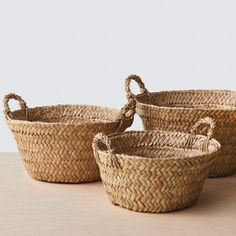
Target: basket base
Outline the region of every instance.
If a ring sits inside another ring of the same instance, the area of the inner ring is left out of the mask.
[[[54,162],[46,163],[44,160],[43,162],[30,160],[23,157],[23,162],[26,170],[29,175],[35,180],[46,182],[57,183],[82,183],[100,181],[100,175],[98,167],[96,163],[92,161],[89,164],[89,161],[79,161],[67,162],[67,165],[63,162]]]
[[[28,172],[27,172],[30,177],[35,180],[43,182],[52,183],[56,183],[60,184],[58,183],[71,184],[78,184],[89,183],[94,182],[101,181],[101,178],[99,177],[90,178],[86,179],[78,179],[72,180],[74,179],[68,180],[47,179],[39,178],[32,175]]]
[[[123,208],[129,210],[136,212],[143,213],[166,213],[170,212],[183,210],[187,208],[189,208],[196,204],[198,197],[192,201],[184,204],[180,206],[171,208],[166,208],[158,207],[158,206],[154,209],[153,210],[149,210],[142,208],[133,208],[128,205],[123,204],[121,203],[117,203],[114,201],[109,197],[109,201],[115,206],[118,206]]]

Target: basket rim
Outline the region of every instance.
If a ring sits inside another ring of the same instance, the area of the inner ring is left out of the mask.
[[[39,109],[47,109],[61,107],[74,107],[89,108],[93,108],[111,112],[117,113],[117,119],[114,119],[114,121],[106,121],[82,122],[78,124],[72,124],[60,122],[49,122],[37,121],[33,121],[14,119],[6,119],[7,122],[14,123],[20,123],[29,125],[33,125],[52,126],[56,126],[61,125],[59,126],[74,127],[82,126],[80,127],[87,126],[92,126],[106,124],[110,124],[118,122],[120,122],[121,118],[118,117],[120,111],[119,109],[110,107],[96,105],[90,104],[57,104],[55,105],[51,105],[41,106],[31,107],[27,108],[30,110]],[[22,111],[22,109],[17,109],[12,112],[13,114],[17,112]],[[124,120],[132,120],[132,118],[127,118]],[[90,119],[87,117],[86,117],[86,118]]]
[[[160,157],[156,158],[151,158],[138,155],[131,155],[124,153],[115,153],[117,152],[111,153],[119,157],[125,157],[126,159],[135,160],[139,160],[157,161],[163,161],[178,160],[185,161],[193,159],[199,159],[210,155],[215,154],[220,150],[221,146],[221,145],[216,139],[212,138],[211,137],[210,142],[215,144],[217,147],[215,150],[209,153],[203,153],[202,151],[202,154],[196,155],[192,157],[182,157],[177,159],[173,157],[164,158]],[[118,133],[108,134],[108,137],[120,137],[125,135],[134,134],[141,134],[139,133],[148,134],[162,133],[171,134],[176,134],[191,135],[188,133],[172,131],[168,131],[150,130],[144,130],[138,131],[140,130],[135,131],[131,130],[132,131],[126,131],[122,133]],[[97,145],[97,151],[99,152],[108,153],[108,150],[101,150]],[[204,135],[198,134],[194,136],[198,138],[206,138],[206,136]],[[185,148],[188,150],[190,150],[190,148]]]
[[[138,94],[136,95],[137,101],[137,105],[141,105],[154,108],[168,109],[177,110],[189,110],[189,111],[193,110],[197,110],[202,111],[200,110],[208,111],[206,110],[219,111],[236,111],[236,91],[230,90],[220,90],[208,89],[210,90],[204,89],[188,89],[184,90],[166,90],[155,92],[150,92],[148,93],[154,95],[158,94],[162,94],[179,93],[185,94],[184,93],[198,92],[196,93],[210,93],[223,94],[225,93],[235,95],[235,106],[228,106],[228,108],[221,108],[193,107],[185,107],[181,106],[177,107],[165,106],[164,105],[162,106],[151,104],[146,103],[139,101],[138,97],[139,98],[140,98],[147,95],[145,94]]]

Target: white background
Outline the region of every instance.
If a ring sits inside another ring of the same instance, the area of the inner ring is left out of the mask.
[[[133,72],[141,75],[149,91],[192,88],[227,89],[236,90],[236,1],[232,0],[145,0],[141,1],[135,0],[87,0],[82,1],[76,0],[0,0],[0,94],[1,100],[6,93],[15,92],[24,97],[30,107],[49,104],[68,103],[89,103],[120,108],[126,102],[123,86],[125,77]],[[4,121],[1,113],[0,126],[0,151],[17,151],[16,146],[13,138]],[[141,124],[136,122],[133,128],[139,128]]]

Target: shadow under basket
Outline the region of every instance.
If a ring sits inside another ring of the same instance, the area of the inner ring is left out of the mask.
[[[128,104],[120,110],[90,105],[58,105],[32,108],[28,108],[25,102],[20,96],[13,94],[5,95],[4,102],[4,110],[7,123],[14,136],[22,159],[26,169],[30,176],[37,180],[52,182],[74,183],[95,181],[100,179],[99,169],[93,156],[92,143],[93,137],[100,132],[122,132],[133,123],[133,112]],[[21,109],[11,112],[8,103],[10,99],[15,99],[20,103]]]
[[[131,210],[141,212],[166,212],[185,208],[194,204],[198,197],[202,189],[220,145],[217,141],[211,138],[213,126],[213,122],[210,118],[200,119],[191,130],[190,134],[184,133],[164,131],[131,131],[120,134],[97,134],[94,139],[93,146],[95,157],[100,169],[102,181],[110,200],[114,205],[118,205]],[[201,123],[207,123],[211,125],[207,136],[199,135],[195,135],[195,130]]]
[[[136,103],[136,113],[141,117],[145,130],[164,130],[180,132],[188,132],[192,125],[200,119],[207,116],[213,118],[216,123],[216,127],[214,137],[221,143],[222,147],[218,154],[209,174],[209,177],[220,177],[230,175],[236,173],[236,98],[236,92],[225,90],[182,90],[176,91],[150,92],[146,89],[144,84],[139,76],[135,75],[131,75],[126,79],[125,84],[126,94],[130,103],[133,99]],[[130,89],[130,84],[132,80],[136,81],[140,88],[140,94],[136,95],[133,94]],[[205,128],[201,128],[198,133],[204,133]]]

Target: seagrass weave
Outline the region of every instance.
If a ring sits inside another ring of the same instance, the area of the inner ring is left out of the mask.
[[[199,119],[208,116],[214,119],[216,123],[216,127],[214,137],[221,143],[222,147],[218,154],[216,159],[209,174],[209,177],[218,177],[230,175],[236,173],[236,92],[225,90],[190,90],[168,91],[150,93],[146,88],[140,77],[136,75],[131,75],[126,79],[125,84],[126,93],[127,97],[130,101],[135,100],[136,104],[136,112],[141,117],[145,130],[163,130],[183,132],[188,132],[189,128]],[[130,84],[132,80],[136,81],[140,88],[140,95],[134,95],[131,91]]]
[[[27,171],[32,178],[39,180],[51,182],[62,182],[73,183],[94,181],[100,179],[99,169],[93,156],[92,143],[94,135],[100,132],[119,132],[124,130],[132,124],[134,109],[132,105],[128,104],[120,111],[116,109],[102,107],[90,105],[62,105],[48,106],[32,108],[28,108],[25,101],[19,96],[14,94],[5,95],[4,102],[4,111],[7,123],[15,138],[23,162]],[[10,109],[8,103],[10,99],[14,99],[19,102],[21,109],[13,112]]]
[[[94,139],[93,146],[96,160],[99,166],[102,180],[107,194],[112,203],[134,211],[145,212],[167,212],[188,207],[195,203],[203,187],[203,186],[220,145],[217,141],[211,138],[214,124],[211,118],[205,118],[197,122],[191,130],[190,134],[177,132],[163,131],[131,131],[119,134],[97,134]],[[201,124],[206,124],[211,125],[206,136],[195,134],[195,130]]]

